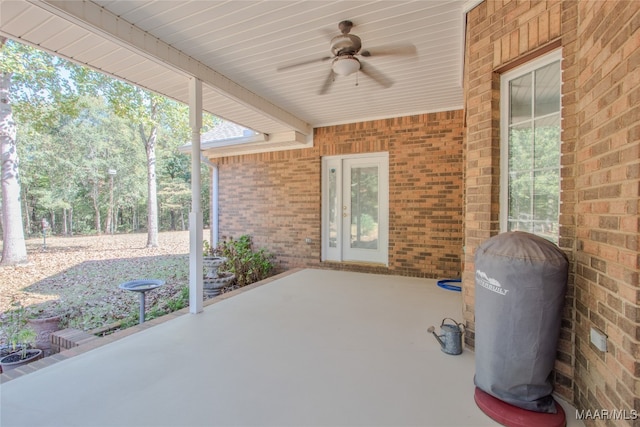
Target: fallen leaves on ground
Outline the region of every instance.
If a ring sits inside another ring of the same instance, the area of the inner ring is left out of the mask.
[[[43,248],[43,239],[27,239],[28,265],[0,267],[0,315],[11,309],[12,301],[19,301],[32,312],[39,310],[62,312],[71,316],[75,326],[87,330],[101,326],[96,319],[102,318],[103,325],[124,318],[137,310],[139,306],[139,294],[120,289],[118,285],[129,280],[148,279],[160,279],[166,282],[165,286],[147,293],[146,308],[151,308],[161,300],[169,299],[179,293],[181,288],[188,285],[189,231],[159,233],[159,248],[146,248],[147,234],[133,234],[67,237],[46,237],[46,248]]]

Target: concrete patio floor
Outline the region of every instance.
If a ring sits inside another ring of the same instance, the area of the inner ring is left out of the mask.
[[[466,349],[461,356],[446,355],[426,329],[431,325],[438,327],[445,316],[461,321],[461,294],[437,288],[435,280],[321,270],[300,270],[281,276],[265,284],[208,305],[201,314],[173,316],[151,327],[6,382],[0,386],[0,425],[5,426],[207,426],[220,425],[251,426],[402,426],[490,426],[497,425],[477,408],[473,398],[474,353]],[[569,426],[583,425],[575,419],[575,410],[563,402]]]

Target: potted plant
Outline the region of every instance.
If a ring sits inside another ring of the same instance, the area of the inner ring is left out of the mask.
[[[24,308],[21,303],[14,302],[12,305],[14,309],[7,312],[2,322],[2,331],[5,344],[2,347],[2,357],[0,357],[0,366],[2,372],[6,372],[17,367],[39,359],[43,357],[43,350],[31,347],[36,338],[36,332],[27,325],[26,313]]]
[[[30,327],[36,332],[35,342],[35,346],[48,355],[51,350],[51,334],[56,331],[60,330],[64,315],[58,307],[57,301],[50,301],[29,310],[27,322]]]

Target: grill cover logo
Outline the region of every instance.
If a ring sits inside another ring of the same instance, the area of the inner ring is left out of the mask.
[[[479,270],[476,270],[475,278],[478,285],[493,292],[497,293],[501,295],[505,295],[508,291],[507,289],[503,289],[502,286],[498,280],[488,277],[487,274]]]

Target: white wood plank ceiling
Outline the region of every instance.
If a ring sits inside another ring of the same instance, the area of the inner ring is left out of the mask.
[[[292,133],[309,135],[313,127],[463,108],[462,77],[464,33],[464,13],[478,0],[360,1],[249,1],[185,1],[130,1],[126,0],[54,1],[3,0],[0,4],[0,34],[38,47],[183,102],[188,102],[188,80],[193,74],[203,80],[203,108],[212,113],[265,134]],[[282,71],[276,70],[280,66],[330,56],[330,38],[339,34],[338,22],[350,19],[354,25],[351,31],[362,39],[362,48],[373,51],[380,46],[411,43],[418,53],[413,56],[382,56],[360,57],[361,61],[386,76],[394,84],[387,89],[362,73],[337,77],[326,94],[318,94],[330,71],[331,61],[321,61]]]

